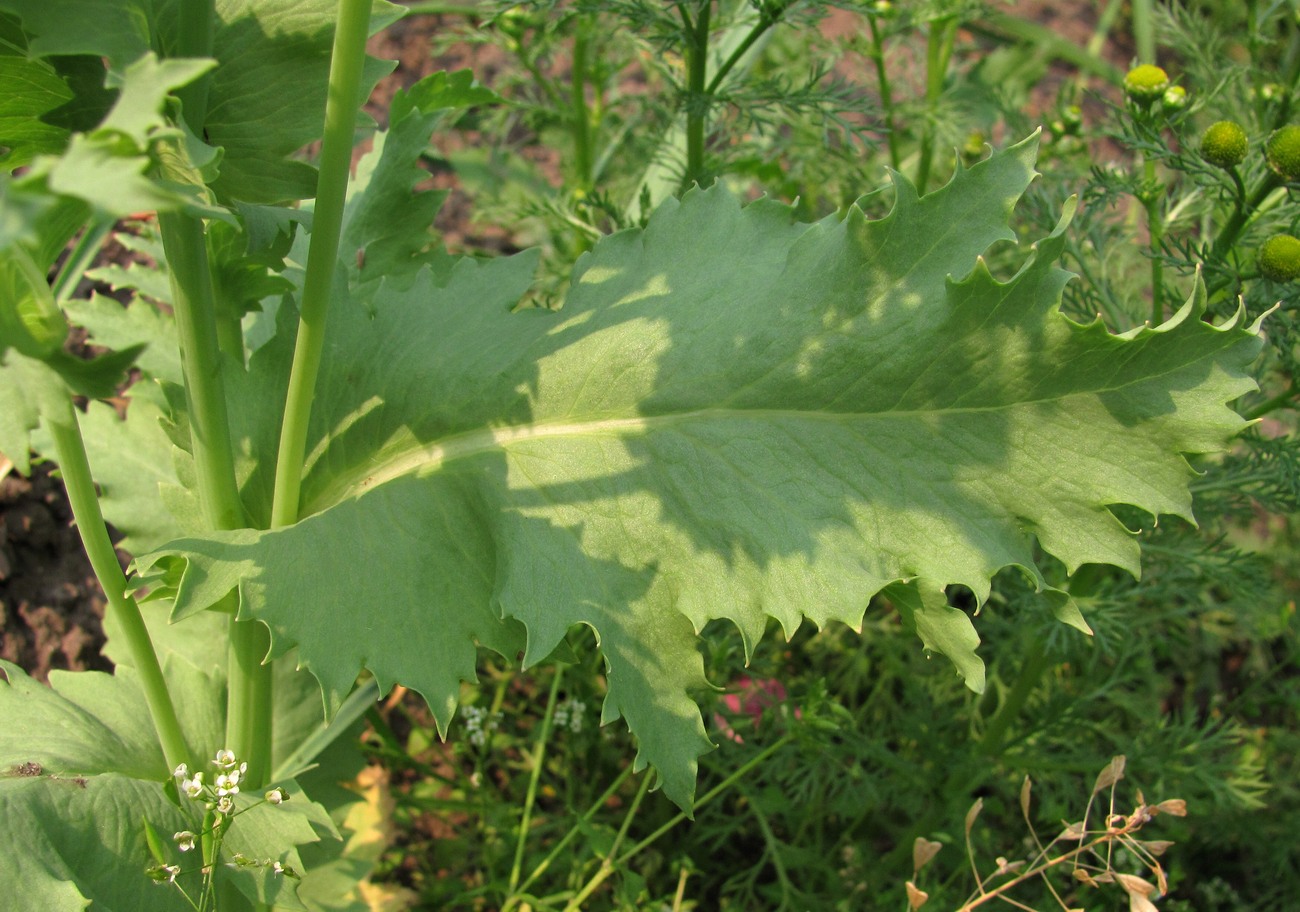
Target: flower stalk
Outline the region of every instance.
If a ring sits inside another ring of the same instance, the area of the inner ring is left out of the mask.
[[[360,105],[361,84],[371,6],[368,0],[340,0],[329,80],[329,88],[312,231],[300,308],[300,315],[277,458],[271,524],[274,529],[297,523],[308,424],[320,365],[329,300],[335,272],[351,159],[356,118]]]
[[[102,515],[75,409],[68,398],[59,420],[49,419],[48,426],[55,445],[57,459],[79,534],[95,575],[105,594],[109,610],[121,629],[142,687],[152,722],[159,736],[167,766],[172,769],[183,763],[190,755],[157,655],[135,599],[127,595],[127,579],[119,563]]]

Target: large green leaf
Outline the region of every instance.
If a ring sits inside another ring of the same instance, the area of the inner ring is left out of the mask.
[[[511,312],[501,293],[514,262],[472,263],[360,286],[333,312],[315,407],[300,523],[274,532],[247,531],[180,540],[159,554],[188,562],[176,605],[183,617],[239,588],[242,613],[269,623],[276,656],[294,645],[335,706],[362,667],[423,692],[445,727],[462,677],[472,676],[476,642],[510,654],[518,624],[526,631],[525,665],[544,659],[574,624],[595,629],[609,669],[604,719],[625,717],[673,800],[690,804],[696,757],[710,746],[691,692],[706,686],[694,633],[712,618],[729,618],[752,648],[772,616],[790,633],[805,619],[858,626],[873,594],[906,581],[917,587],[906,603],[926,644],[950,653],[977,686],[972,640],[935,598],[946,586],[963,585],[982,601],[996,572],[1015,566],[1045,589],[1035,558],[1036,543],[1071,570],[1092,561],[1138,570],[1138,543],[1108,509],[1116,503],[1190,518],[1188,453],[1215,452],[1243,423],[1225,404],[1254,386],[1244,372],[1259,344],[1253,327],[1208,325],[1195,298],[1165,325],[1118,336],[1060,315],[1062,228],[1038,244],[1012,279],[998,282],[979,259],[992,243],[1014,239],[1008,215],[1034,175],[1033,139],[958,173],[947,187],[923,198],[898,177],[893,212],[873,222],[854,207],[846,218],[799,225],[788,207],[768,200],[743,206],[723,188],[693,192],[658,209],[646,228],[606,238],[578,265],[564,310]],[[284,354],[271,344],[252,361],[244,402],[282,381]],[[1069,619],[1063,595],[1048,591],[1046,601]]]

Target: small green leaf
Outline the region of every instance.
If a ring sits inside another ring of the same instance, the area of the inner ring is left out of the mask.
[[[67,322],[56,304],[46,279],[25,249],[15,245],[0,249],[0,354],[10,347],[31,358],[45,360],[61,349],[68,333]]]

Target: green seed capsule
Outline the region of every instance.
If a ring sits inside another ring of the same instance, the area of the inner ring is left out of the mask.
[[[1125,76],[1124,87],[1128,97],[1141,107],[1149,107],[1151,103],[1162,98],[1170,85],[1168,74],[1160,67],[1148,63],[1131,69]]]
[[[1300,180],[1300,126],[1288,125],[1277,130],[1270,137],[1266,146],[1266,158],[1271,169],[1288,182]]]
[[[1257,265],[1261,274],[1269,280],[1280,283],[1289,282],[1300,276],[1300,240],[1290,235],[1280,234],[1267,239],[1259,249],[1257,257]]]
[[[1220,121],[1209,127],[1204,133],[1200,147],[1200,154],[1207,162],[1225,170],[1230,169],[1241,163],[1247,153],[1248,139],[1244,128],[1232,121]]]

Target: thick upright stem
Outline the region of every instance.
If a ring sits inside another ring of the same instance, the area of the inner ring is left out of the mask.
[[[239,528],[246,524],[236,482],[215,317],[216,308],[202,224],[198,219],[175,213],[159,213],[159,223],[170,272],[191,431],[193,454],[197,469],[200,499],[207,523],[212,529],[225,530]]]
[[[160,213],[159,219],[173,287],[173,304],[177,323],[200,498],[208,526],[215,530],[237,529],[246,524],[237,486],[222,373],[215,300],[201,221],[181,214]],[[261,664],[267,650],[255,651],[259,640],[267,635],[258,622],[237,620],[232,616],[229,621],[229,645],[226,746],[249,765],[251,784],[256,785],[269,772],[271,735],[271,667]]]
[[[288,526],[298,520],[301,482],[309,418],[320,364],[330,293],[336,265],[360,93],[371,5],[369,0],[341,0],[335,34],[316,200],[306,273],[300,306],[300,317],[279,445],[272,510],[272,528]]]
[[[151,719],[159,736],[169,771],[194,760],[186,743],[149,634],[135,600],[126,595],[127,583],[104,523],[75,411],[69,400],[64,417],[49,422],[49,429],[54,440],[58,462],[79,533],[95,574],[106,596],[108,607],[123,633],[144,693]]]
[[[708,61],[711,0],[707,0],[700,5],[693,29],[688,17],[685,22],[691,38],[687,48],[687,127],[686,131],[687,151],[686,169],[683,180],[683,189],[688,189],[692,183],[702,184],[705,177],[705,140],[708,109],[708,99],[706,91],[707,65]]]

